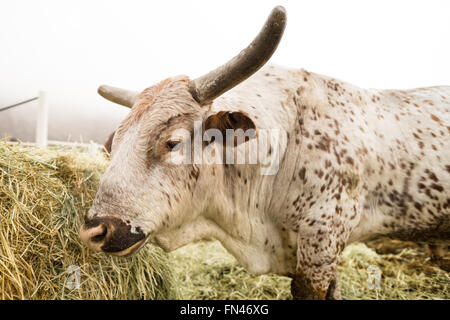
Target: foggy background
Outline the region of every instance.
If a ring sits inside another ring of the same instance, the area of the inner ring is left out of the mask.
[[[99,84],[108,84],[135,90],[141,90],[170,76],[185,74],[195,78],[225,62],[246,46],[259,31],[272,8],[280,4],[287,9],[288,21],[284,37],[270,62],[332,76],[362,87],[389,88],[407,88],[438,85],[450,85],[450,0],[347,1],[285,1],[281,0],[251,1],[101,1],[97,0],[83,1],[12,1],[0,0],[0,108],[36,96],[39,90],[48,91],[50,105],[49,136],[50,140],[95,141],[102,143],[129,111],[103,99],[95,93]],[[34,141],[35,121],[37,101],[0,113],[0,135],[8,134],[24,141]]]

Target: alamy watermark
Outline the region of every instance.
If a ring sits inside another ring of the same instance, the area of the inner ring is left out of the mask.
[[[380,289],[381,287],[381,271],[379,267],[375,265],[370,265],[366,270],[368,275],[367,282],[367,287],[370,289]]]
[[[65,283],[65,287],[71,290],[76,290],[80,289],[81,273],[80,268],[75,265],[71,265],[67,268],[66,273],[70,275],[66,278]]]
[[[226,129],[225,132],[217,129],[210,129],[203,131],[202,124],[199,120],[194,123],[195,130],[193,136],[187,130],[179,129],[172,134],[172,138],[179,141],[179,142],[170,154],[171,162],[175,164],[241,164],[260,165],[260,175],[273,175],[277,173],[279,169],[281,154],[285,150],[287,143],[287,135],[286,131],[279,129],[265,129],[261,130],[249,129],[245,131],[241,129]]]

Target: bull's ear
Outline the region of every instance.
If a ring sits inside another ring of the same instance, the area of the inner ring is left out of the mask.
[[[111,152],[112,146],[112,142],[115,134],[115,130],[114,132],[112,132],[109,136],[107,140],[104,144],[104,147],[107,152],[107,154],[110,154]]]
[[[217,130],[221,133],[223,138],[222,142],[226,143],[227,135],[231,134],[235,134],[235,144],[240,142],[247,141],[252,138],[256,138],[256,127],[252,119],[245,113],[241,111],[233,112],[225,111],[221,111],[217,113],[212,115],[211,115],[205,120],[204,125],[204,129],[206,132],[211,129]],[[244,135],[245,139],[240,139],[236,136],[243,133]]]

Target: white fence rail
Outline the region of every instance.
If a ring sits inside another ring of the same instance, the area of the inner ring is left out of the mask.
[[[68,141],[59,141],[47,140],[47,147],[58,146],[62,147],[75,148],[86,150],[90,153],[94,154],[103,150],[104,146],[93,142],[91,143],[70,142]],[[33,142],[26,142],[10,141],[5,142],[8,144],[19,144],[25,146],[37,146],[37,144]]]
[[[38,98],[39,103],[38,112],[36,120],[36,133],[35,137],[36,145],[40,147],[46,147],[48,144],[48,110],[49,108],[47,96],[47,92],[41,90],[39,93],[39,100]]]
[[[82,143],[78,142],[58,141],[48,140],[48,124],[49,110],[48,95],[46,91],[39,91],[39,96],[31,98],[21,102],[15,104],[0,108],[0,112],[37,100],[38,100],[38,109],[36,117],[36,123],[35,142],[20,142],[8,141],[9,144],[19,144],[33,146],[45,147],[50,146],[64,146],[82,148],[88,149],[91,152],[97,152],[103,149],[102,145],[95,143]]]

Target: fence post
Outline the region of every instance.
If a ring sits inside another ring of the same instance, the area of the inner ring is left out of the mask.
[[[42,147],[46,147],[48,142],[48,108],[47,91],[39,91],[39,103],[37,119],[36,128],[36,142],[37,146]]]

